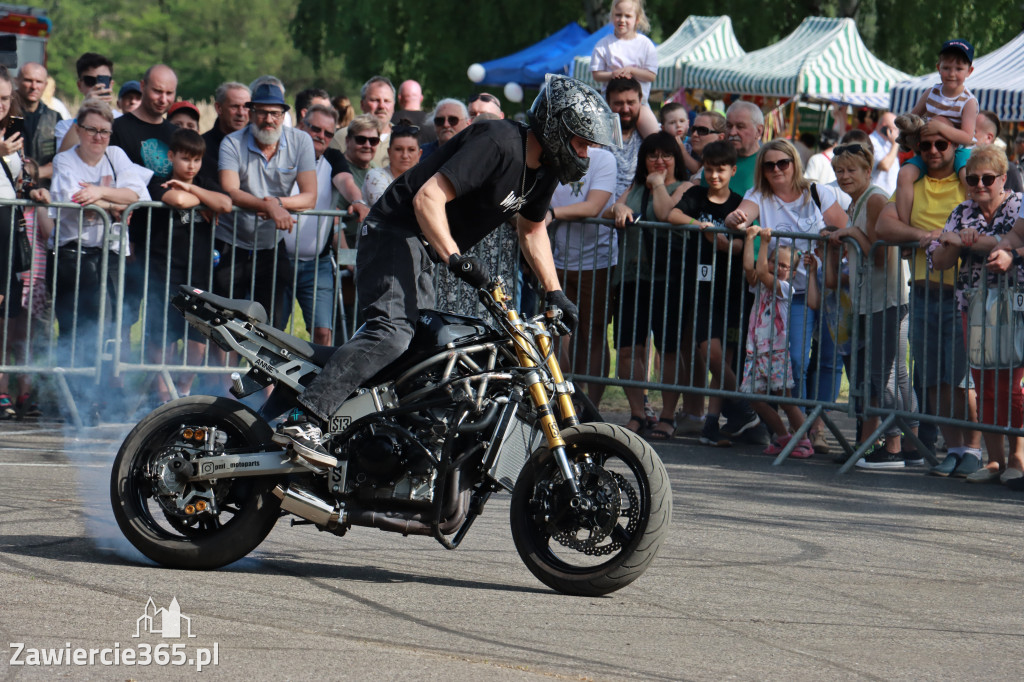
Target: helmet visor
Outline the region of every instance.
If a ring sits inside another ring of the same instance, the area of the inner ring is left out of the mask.
[[[607,111],[589,111],[581,116],[574,112],[567,112],[562,118],[562,126],[571,136],[576,135],[590,143],[602,146],[619,148],[623,145],[620,119],[618,114]]]

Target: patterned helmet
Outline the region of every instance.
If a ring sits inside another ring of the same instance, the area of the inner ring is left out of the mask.
[[[580,180],[585,174],[589,166],[589,159],[579,157],[571,145],[573,137],[577,136],[591,143],[606,146],[621,146],[622,142],[619,117],[611,111],[604,99],[596,90],[580,81],[566,76],[548,74],[538,96],[528,112],[530,127],[542,146],[544,164],[554,168],[560,182],[564,184]]]

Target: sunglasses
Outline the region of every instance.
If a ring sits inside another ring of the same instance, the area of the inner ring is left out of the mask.
[[[380,137],[370,137],[359,135],[354,135],[352,138],[358,146],[369,145],[375,147],[380,143]]]
[[[478,101],[482,101],[492,103],[500,106],[500,102],[498,98],[488,93],[479,93],[469,98],[468,103],[472,103]]]
[[[307,124],[308,131],[314,135],[329,136],[333,136],[334,132],[311,124]]]
[[[720,132],[713,129],[702,126],[695,126],[690,129],[692,135],[700,136],[704,136],[712,134],[717,134]]]
[[[780,171],[786,171],[792,163],[792,159],[782,159],[777,161],[764,161],[762,164],[763,169],[768,172],[773,172],[776,168]]]
[[[845,145],[836,146],[833,151],[833,156],[838,156],[844,154],[861,154],[867,157],[867,150],[863,145],[854,143]]]
[[[415,136],[419,134],[420,128],[414,125],[399,125],[392,128],[392,136],[396,137],[403,136]]]
[[[921,152],[928,152],[932,150],[933,146],[936,151],[943,152],[949,148],[950,142],[946,140],[938,140],[934,142],[928,141],[921,141],[919,144],[919,148]]]
[[[979,180],[985,187],[991,187],[997,178],[1002,176],[986,174],[981,176],[973,174],[968,174],[965,179],[968,186],[975,187],[979,184]]]
[[[456,127],[462,119],[459,117],[450,115],[448,116],[439,116],[434,118],[434,125],[438,128],[444,127],[446,120],[449,127]]]
[[[88,88],[92,88],[101,83],[105,86],[110,87],[113,77],[104,75],[97,76],[93,75],[83,75],[81,78],[83,84]]]

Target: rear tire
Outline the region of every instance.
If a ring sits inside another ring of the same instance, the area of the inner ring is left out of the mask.
[[[166,567],[189,569],[215,569],[247,556],[269,534],[280,514],[280,501],[270,492],[278,479],[274,477],[245,477],[216,480],[212,487],[217,502],[218,514],[202,513],[190,518],[181,518],[167,511],[167,495],[161,496],[154,482],[152,464],[183,443],[180,434],[184,426],[213,426],[227,434],[226,451],[278,450],[270,441],[274,431],[255,412],[237,401],[209,396],[195,396],[177,400],[162,406],[143,419],[127,436],[115,459],[111,478],[110,495],[115,518],[126,538],[145,556]],[[208,491],[210,484],[192,483],[186,486]]]
[[[513,491],[510,514],[512,535],[518,552],[529,570],[544,584],[564,594],[591,596],[604,595],[624,587],[642,575],[656,555],[667,532],[671,514],[671,490],[664,466],[651,446],[634,434],[616,425],[601,423],[575,426],[561,431],[570,461],[580,465],[589,454],[595,466],[581,477],[582,486],[591,500],[598,501],[604,513],[593,517],[591,525],[574,525],[576,516],[566,508],[565,485],[553,456],[546,448],[538,450],[521,472]]]

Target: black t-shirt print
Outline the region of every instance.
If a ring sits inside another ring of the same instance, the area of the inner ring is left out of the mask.
[[[457,197],[446,205],[446,212],[452,236],[463,252],[517,213],[532,221],[542,221],[557,183],[556,173],[543,167],[525,173],[524,141],[526,134],[526,127],[510,120],[495,120],[473,124],[439,147],[437,151],[398,178],[385,192],[371,210],[366,223],[403,228],[415,233],[420,232],[411,200],[426,181],[439,172],[450,181]]]

